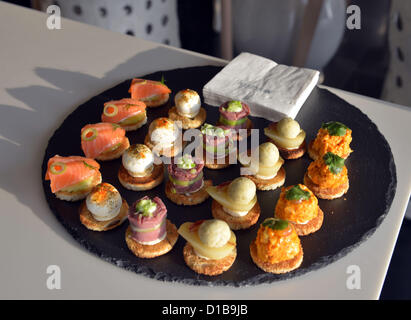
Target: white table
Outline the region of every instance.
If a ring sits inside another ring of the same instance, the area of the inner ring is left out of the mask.
[[[397,168],[398,182],[397,191],[390,212],[379,228],[367,241],[343,258],[321,269],[287,281],[244,288],[220,287],[197,287],[157,281],[125,270],[103,261],[82,248],[59,223],[49,209],[43,194],[40,172],[43,155],[48,139],[68,114],[84,101],[126,79],[160,70],[199,65],[223,65],[226,61],[141,40],[63,19],[61,30],[47,30],[46,15],[41,13],[0,2],[0,104],[0,254],[0,298],[12,298],[71,299],[75,298],[174,299],[297,299],[301,298],[360,299],[378,299],[410,194],[411,180],[409,130],[411,111],[404,107],[334,89],[330,90],[362,110],[374,121],[390,143]],[[49,290],[46,286],[48,265],[58,265],[61,269],[61,290]],[[361,272],[361,290],[347,290],[347,267],[351,265],[359,265]]]

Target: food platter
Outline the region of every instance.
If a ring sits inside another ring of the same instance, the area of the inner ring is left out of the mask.
[[[322,228],[314,234],[301,237],[301,242],[304,252],[304,260],[299,268],[289,273],[278,275],[263,272],[253,262],[249,253],[249,245],[256,236],[259,224],[266,218],[273,216],[275,206],[281,190],[258,191],[257,195],[261,208],[261,215],[257,224],[247,230],[235,231],[237,238],[237,258],[230,270],[218,276],[208,276],[198,275],[186,266],[183,257],[184,239],[180,237],[170,253],[154,259],[141,259],[134,256],[127,248],[125,237],[128,221],[118,228],[105,232],[94,232],[87,229],[80,223],[78,211],[81,202],[70,202],[59,200],[51,193],[48,181],[43,181],[45,197],[53,213],[69,233],[88,250],[101,258],[118,266],[163,281],[177,281],[189,284],[214,286],[219,285],[242,286],[268,283],[293,277],[321,268],[341,258],[367,239],[375,231],[387,214],[395,194],[397,180],[394,160],[389,145],[374,123],[358,109],[324,89],[316,87],[307,100],[296,118],[307,134],[307,141],[312,140],[323,122],[334,120],[342,122],[352,129],[353,140],[350,146],[354,151],[346,162],[351,187],[344,197],[334,200],[319,200],[319,205],[325,215]],[[63,122],[50,139],[43,158],[42,177],[46,174],[48,159],[56,154],[63,156],[83,155],[80,144],[80,131],[85,124],[99,122],[104,101],[128,97],[129,79],[97,95],[75,109]],[[108,182],[117,188],[129,204],[146,195],[151,197],[158,196],[163,200],[168,210],[168,218],[178,227],[184,222],[211,218],[211,199],[199,205],[191,207],[177,206],[165,196],[164,183],[150,191],[138,192],[124,189],[116,177],[122,160],[118,159],[100,163],[103,181]],[[147,75],[135,75],[143,79],[160,80],[163,76],[172,92],[169,102],[165,106],[147,109],[148,124],[155,118],[166,116],[173,103],[174,94],[182,89],[189,88],[201,93],[203,87],[222,67],[204,66],[161,71]],[[285,186],[302,182],[304,174],[311,160],[307,154],[296,160],[287,160],[284,166],[286,173]],[[205,178],[213,180],[214,185],[239,177],[240,165],[233,165],[223,170],[204,169]],[[143,143],[149,125],[145,126],[135,131],[126,133],[131,143]],[[260,143],[267,141],[262,129],[270,124],[268,120],[251,117],[255,128],[260,129]],[[218,121],[218,108],[204,105],[207,112],[207,122],[213,124]]]

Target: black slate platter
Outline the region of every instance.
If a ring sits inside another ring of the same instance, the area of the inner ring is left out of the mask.
[[[378,227],[388,212],[396,190],[396,169],[389,145],[374,123],[358,109],[324,89],[315,88],[302,108],[296,119],[307,133],[308,142],[314,138],[322,123],[327,121],[334,120],[342,122],[353,130],[353,140],[351,146],[354,151],[346,162],[350,181],[350,189],[344,197],[331,201],[319,200],[319,204],[325,214],[323,226],[318,232],[301,238],[305,258],[300,268],[290,273],[279,275],[265,273],[254,265],[249,255],[249,245],[256,235],[258,227],[264,218],[272,216],[280,191],[258,191],[257,197],[261,207],[261,216],[257,224],[248,230],[236,231],[238,256],[231,269],[221,275],[213,277],[198,275],[185,265],[182,253],[185,240],[180,237],[172,251],[165,255],[154,259],[138,259],[127,248],[124,237],[128,222],[116,229],[100,233],[87,230],[79,221],[78,212],[80,202],[72,203],[59,200],[51,193],[48,181],[42,181],[46,198],[52,211],[70,234],[88,250],[105,260],[124,268],[157,279],[167,281],[176,281],[197,285],[217,285],[246,286],[283,280],[321,268],[343,256],[367,239]],[[127,97],[130,80],[127,80],[94,97],[80,106],[66,118],[50,139],[44,157],[42,169],[42,179],[45,174],[48,159],[56,154],[64,156],[75,155],[83,155],[80,144],[80,130],[85,124],[100,122],[103,103],[109,100]],[[168,217],[178,227],[184,222],[211,218],[211,199],[199,205],[191,207],[177,206],[166,198],[163,184],[150,191],[144,192],[135,192],[124,189],[116,177],[122,159],[106,162],[100,162],[103,181],[113,184],[130,204],[145,195],[161,197],[168,209]],[[148,123],[159,116],[167,116],[167,111],[173,104],[174,94],[182,89],[189,88],[195,90],[201,95],[203,87],[222,67],[206,66],[163,71],[139,77],[159,81],[163,75],[173,93],[168,103],[162,107],[148,109]],[[302,182],[303,176],[310,162],[309,156],[305,155],[302,159],[285,161],[286,179],[285,186]],[[239,174],[239,165],[235,165],[220,171],[205,169],[205,176],[216,184],[236,178]],[[127,133],[131,143],[142,143],[149,127],[147,125],[137,131]],[[207,111],[207,122],[215,123],[218,116],[218,108],[204,105]],[[266,119],[252,118],[255,128],[264,129],[269,123]],[[266,141],[262,130],[260,130],[260,142]]]

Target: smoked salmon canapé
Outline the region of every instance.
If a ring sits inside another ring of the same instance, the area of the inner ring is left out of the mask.
[[[293,224],[285,220],[273,218],[267,218],[260,226],[256,238],[250,245],[250,255],[255,264],[261,269],[266,272],[277,274],[287,273],[298,268],[301,264],[303,260],[303,250],[297,233]]]
[[[100,183],[102,179],[101,174],[99,170],[100,166],[95,160],[79,156],[72,156],[64,157],[56,155],[48,160],[48,168],[45,176],[45,180],[49,180],[50,184],[51,192],[55,194],[58,199],[69,201],[75,201],[83,199],[89,194],[93,187]]]
[[[103,123],[89,124],[81,128],[81,147],[86,157],[99,160],[110,160],[119,158],[130,145],[128,139],[125,135],[125,130],[120,125],[113,123]]]
[[[102,122],[113,123],[117,124],[127,131],[135,130],[141,127],[147,123],[146,106],[144,102],[135,99],[126,98],[119,100],[114,100],[104,103],[104,107],[103,112],[101,118]]]
[[[169,99],[169,95],[171,91],[164,83],[164,81],[155,81],[143,79],[134,78],[131,83],[129,90],[132,99],[136,99],[144,102],[147,107],[157,107],[162,105],[166,103]]]

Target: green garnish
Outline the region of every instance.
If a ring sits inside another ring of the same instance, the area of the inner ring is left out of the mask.
[[[140,213],[145,217],[152,217],[157,207],[157,204],[153,201],[149,199],[142,199],[144,200],[140,200],[136,205],[136,211]]]
[[[115,123],[111,123],[113,130],[114,131],[119,128],[121,128],[121,126]]]
[[[291,188],[285,193],[285,198],[288,200],[307,200],[310,198],[310,194],[309,192],[302,189],[301,188],[299,185],[296,185]]]
[[[81,135],[82,140],[86,141],[90,141],[94,140],[97,136],[98,134],[96,129],[94,128],[88,128],[84,130]]]
[[[54,162],[50,167],[50,172],[55,175],[63,173],[66,169],[66,164],[61,162]]]
[[[165,81],[166,81],[164,77],[164,75],[162,75],[161,78],[160,84],[165,85]]]
[[[344,166],[344,158],[342,158],[335,154],[331,152],[327,152],[323,157],[323,159],[325,163],[328,167],[330,171],[334,174],[339,174],[342,170]]]
[[[237,120],[229,120],[225,118],[225,117],[221,115],[218,121],[224,125],[230,126],[234,126],[242,124],[249,119],[247,118],[249,117],[245,117],[241,119]]]
[[[207,123],[205,123],[200,129],[203,135],[204,134],[210,136],[224,137],[225,136],[229,134],[230,130],[230,129],[225,130],[222,128],[217,127]]]
[[[287,228],[288,226],[288,221],[276,218],[266,218],[262,224],[264,227],[268,227],[272,229],[273,230],[283,230]]]
[[[103,112],[106,116],[111,117],[112,117],[118,114],[118,107],[116,105],[112,104],[109,104],[105,106]]]
[[[96,169],[98,168],[89,164],[85,161],[83,161],[83,164],[87,167],[92,169]]]
[[[332,121],[324,123],[323,122],[322,127],[323,129],[327,129],[330,135],[335,136],[343,136],[346,134],[346,130],[349,129],[348,127],[341,123],[336,121]]]
[[[230,101],[225,109],[226,111],[231,112],[239,112],[241,111],[243,107],[240,101]]]
[[[187,170],[195,168],[196,165],[191,156],[192,155],[186,154],[182,156],[184,157],[179,158],[177,162],[177,167],[181,169],[185,169]]]

